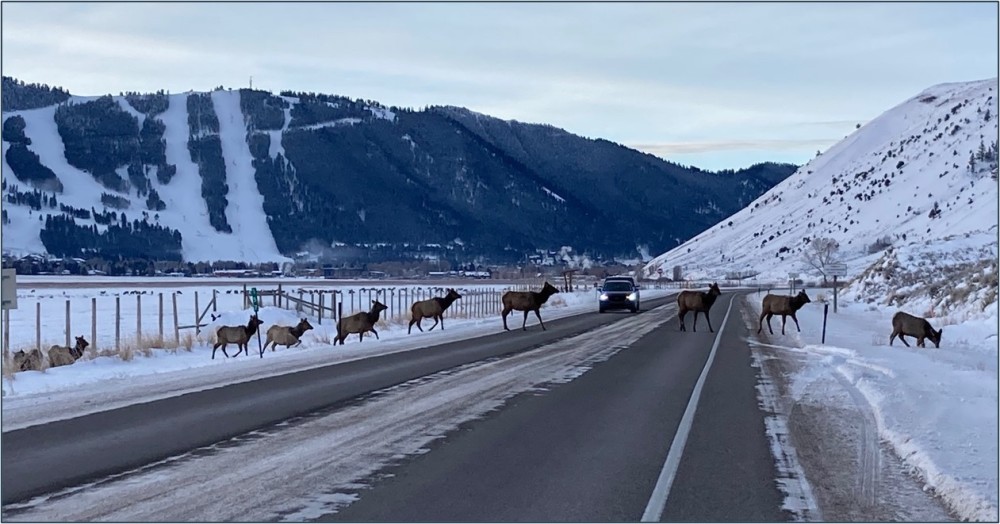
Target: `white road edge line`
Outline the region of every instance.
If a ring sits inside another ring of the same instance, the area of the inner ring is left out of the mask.
[[[682,454],[690,431],[693,424],[693,420],[702,389],[715,356],[736,295],[734,294],[730,300],[729,306],[706,363],[696,383],[671,445],[663,467],[646,508],[640,522],[658,522],[662,516],[671,487],[681,460]]]

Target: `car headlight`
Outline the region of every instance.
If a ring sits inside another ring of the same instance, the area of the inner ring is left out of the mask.
[[[637,293],[633,292],[634,293],[631,293],[626,297],[628,301],[635,301],[639,298],[638,297]]]
[[[608,295],[602,293],[599,298],[599,300],[603,301],[607,301],[608,299]]]

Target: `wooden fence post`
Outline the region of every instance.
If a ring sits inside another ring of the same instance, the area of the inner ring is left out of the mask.
[[[163,343],[164,327],[164,310],[163,293],[159,293],[159,300],[158,298],[159,306],[158,310],[159,316],[158,331],[159,339],[161,344]]]
[[[280,308],[282,304],[282,286],[279,282],[278,287],[278,289],[276,297],[276,306]]]
[[[319,317],[319,324],[322,324],[323,317],[324,311],[323,312],[324,302],[324,294],[320,291],[319,298],[319,314],[318,319]]]
[[[194,299],[195,303],[195,312],[194,310],[196,336],[200,334],[200,325],[199,319],[200,321],[199,312],[199,300],[198,291],[195,291],[195,295]],[[245,284],[244,287],[245,290]]]
[[[212,305],[213,313],[217,313],[217,290],[213,288],[212,293]]]
[[[141,347],[142,343],[142,321],[141,300],[142,294],[136,296],[137,300],[137,335],[136,342],[138,347]]]
[[[120,352],[120,322],[121,318],[120,311],[120,296],[116,296],[115,301],[115,348],[116,352]]]
[[[243,308],[244,310],[249,308],[249,298],[246,284],[244,284],[243,287]]]
[[[179,327],[177,301],[177,294],[176,292],[172,294],[173,315],[174,325],[175,343],[178,347],[180,346],[179,335]]]
[[[66,315],[65,319],[66,325],[66,347],[74,347],[70,345],[71,333],[70,307],[70,301],[68,298],[66,301]]]
[[[41,352],[41,329],[40,325],[41,309],[41,303],[36,301],[36,348]]]
[[[92,335],[90,346],[91,350],[97,352],[97,318],[96,297],[92,297],[92,322],[91,337]]]

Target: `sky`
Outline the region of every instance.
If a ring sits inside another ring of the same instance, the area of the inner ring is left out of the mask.
[[[182,3],[2,3],[2,74],[26,81],[61,86],[80,96],[130,91],[207,91],[217,86],[258,88],[318,92],[374,100],[386,105],[419,109],[432,105],[455,105],[504,119],[550,124],[586,137],[603,138],[686,165],[710,169],[737,168],[768,160],[804,163],[864,123],[934,84],[991,78],[998,75],[998,3]]]

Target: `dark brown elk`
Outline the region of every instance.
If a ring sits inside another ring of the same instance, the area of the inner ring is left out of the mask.
[[[16,371],[20,371],[41,370],[43,361],[43,357],[41,351],[37,349],[33,349],[27,353],[22,350],[15,352],[13,356],[13,364]]]
[[[335,343],[342,345],[349,334],[355,333],[359,334],[359,343],[363,338],[363,333],[370,331],[378,338],[378,334],[374,327],[379,320],[381,312],[387,310],[387,306],[377,301],[373,301],[372,309],[368,312],[361,312],[348,317],[344,317],[338,322]]]
[[[926,319],[908,314],[901,311],[895,314],[892,319],[893,332],[890,337],[890,346],[897,335],[901,341],[909,348],[909,344],[905,340],[904,335],[917,338],[917,347],[925,347],[924,342],[925,338],[931,340],[937,349],[939,346],[943,329],[935,331]]]
[[[795,297],[769,294],[762,299],[762,312],[759,319],[759,324],[758,335],[762,330],[762,323],[766,316],[769,332],[773,334],[770,322],[771,318],[775,315],[781,315],[782,319],[782,335],[785,335],[785,324],[788,316],[791,316],[795,322],[797,331],[801,332],[795,313],[807,303],[812,302],[802,289]]]
[[[547,282],[545,282],[541,291],[537,292],[532,291],[524,292],[508,291],[502,297],[502,302],[503,306],[502,315],[504,329],[509,330],[506,320],[509,313],[514,310],[524,311],[524,319],[522,325],[522,330],[526,330],[526,322],[529,311],[533,311],[538,319],[543,330],[546,329],[540,316],[539,309],[548,299],[553,294],[558,293],[558,289]]]
[[[73,364],[77,360],[81,358],[86,348],[89,344],[82,336],[78,336],[74,347],[54,345],[48,350],[49,362],[49,367],[56,367]]]
[[[688,311],[694,311],[693,331],[696,332],[696,325],[699,312],[704,313],[709,326],[710,332],[714,332],[712,328],[709,315],[709,311],[716,300],[722,293],[716,282],[709,286],[709,291],[705,292],[693,291],[683,291],[679,294],[677,299],[679,313],[680,331],[687,331],[683,320]]]
[[[430,299],[416,302],[411,307],[411,320],[408,327],[408,335],[415,323],[422,333],[421,322],[422,318],[433,318],[435,322],[428,331],[433,330],[439,322],[443,331],[443,312],[456,300],[462,297],[457,291],[449,288],[445,297],[434,297]]]
[[[307,319],[303,318],[293,327],[274,325],[267,330],[266,339],[262,349],[266,350],[269,344],[271,344],[271,351],[275,350],[276,345],[284,345],[288,347],[301,344],[301,336],[308,330],[313,329],[313,326],[309,323]]]
[[[233,356],[237,356],[244,351],[248,356],[248,342],[253,335],[257,332],[258,327],[264,323],[255,315],[251,315],[247,325],[245,326],[223,326],[217,329],[217,341],[213,347],[212,359],[214,359],[216,350],[221,346],[224,356],[229,357],[225,347],[230,343],[236,343],[239,351]]]

